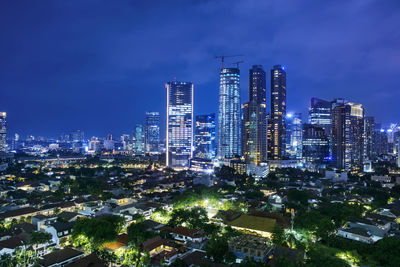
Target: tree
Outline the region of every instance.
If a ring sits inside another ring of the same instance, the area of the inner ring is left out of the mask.
[[[273,230],[272,237],[272,241],[274,245],[283,246],[286,244],[285,239],[284,233],[284,229],[276,225],[275,226]]]
[[[37,251],[38,245],[42,244],[46,244],[50,242],[52,238],[52,236],[51,234],[47,232],[37,231],[33,231],[30,235],[30,242],[29,242],[33,247],[35,251],[35,256],[37,253]]]
[[[153,232],[149,231],[146,230],[146,226],[142,223],[133,223],[129,225],[127,230],[130,242],[133,244],[137,245],[155,236],[155,235]]]
[[[384,266],[388,266],[392,267],[399,266],[400,258],[400,241],[398,238],[392,237],[387,237],[389,238],[384,238],[380,240],[375,244],[375,248],[373,251],[373,257],[378,261],[379,265]]]
[[[176,226],[182,226],[180,225],[186,226],[189,228],[196,228],[203,229],[204,225],[208,223],[208,218],[206,210],[200,207],[196,207],[194,208],[189,210],[185,209],[177,209],[173,210],[171,214],[171,218],[168,223],[169,225]]]
[[[233,263],[233,262],[235,258],[231,252],[229,250],[227,239],[223,237],[213,236],[209,241],[208,245],[206,249],[206,253],[208,257],[212,257],[214,261],[220,263],[224,262],[229,263]]]
[[[308,199],[312,198],[311,197],[311,196],[308,192],[304,191],[300,191],[295,189],[294,190],[290,190],[287,196],[287,199],[288,201],[298,203],[304,206],[306,206],[308,203]]]

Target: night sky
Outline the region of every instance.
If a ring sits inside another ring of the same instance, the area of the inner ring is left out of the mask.
[[[54,136],[77,129],[85,130],[86,136],[131,133],[135,124],[144,122],[145,111],[159,111],[162,115],[162,127],[165,128],[166,91],[163,85],[170,80],[191,81],[195,84],[195,114],[218,112],[218,85],[220,62],[213,57],[217,55],[243,54],[241,89],[243,102],[248,100],[248,72],[252,64],[262,64],[267,73],[274,64],[283,64],[287,69],[288,112],[303,112],[304,120],[311,96],[330,100],[339,96],[363,104],[367,115],[373,115],[381,123],[400,122],[400,0],[317,0],[309,1],[289,0],[207,1],[193,0],[171,1],[77,0],[21,1],[0,1],[0,111],[8,111],[8,128],[10,134]]]

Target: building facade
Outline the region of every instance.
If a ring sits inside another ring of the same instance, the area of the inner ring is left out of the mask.
[[[346,102],[347,103],[335,105],[332,110],[332,125],[333,159],[337,168],[347,170],[354,169],[358,169],[362,167],[363,161],[364,142],[363,138],[364,134],[364,110],[361,104]]]
[[[303,129],[302,144],[302,158],[308,162],[314,163],[318,165],[325,163],[328,159],[329,153],[329,139],[327,135],[324,127],[318,125],[312,124],[303,124],[302,131]]]
[[[263,161],[267,160],[267,128],[266,105],[266,74],[261,65],[255,65],[250,69],[249,78],[249,102],[242,105],[242,146],[241,144],[242,153],[245,158],[246,162],[258,164]]]
[[[195,135],[194,139],[195,147],[194,157],[198,158],[209,159],[214,159],[216,155],[216,134],[215,113],[211,113],[213,114],[201,115],[196,116],[195,131]]]
[[[146,152],[148,153],[155,154],[159,153],[160,133],[160,116],[159,112],[146,112],[145,129],[145,142]]]
[[[219,108],[218,121],[218,156],[220,159],[233,157],[241,154],[241,142],[240,135],[241,129],[240,124],[241,120],[240,111],[240,70],[237,68],[222,68],[220,74]]]
[[[364,119],[364,156],[363,154],[364,159],[368,159],[370,160],[375,158],[374,147],[375,126],[374,117],[370,116],[366,116]]]
[[[271,71],[271,112],[269,117],[268,126],[268,160],[275,160],[282,159],[285,154],[286,130],[286,121],[285,123],[286,115],[286,72],[281,65],[275,65]]]
[[[0,152],[6,152],[7,146],[6,136],[7,130],[6,112],[0,112]]]
[[[144,131],[142,124],[137,124],[135,127],[133,142],[133,154],[136,155],[144,155],[145,153]]]
[[[166,83],[167,95],[167,119],[166,142],[166,165],[173,168],[189,168],[189,161],[192,156],[193,146],[193,97],[194,85],[190,82],[181,82],[175,81]]]
[[[291,159],[302,159],[302,115],[303,114],[299,113],[290,114],[292,113],[286,115],[286,121],[286,157],[287,157]]]

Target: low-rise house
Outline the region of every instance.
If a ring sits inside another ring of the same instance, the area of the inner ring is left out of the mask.
[[[6,254],[12,254],[19,248],[24,246],[24,243],[21,238],[20,238],[16,236],[14,237],[12,237],[5,240],[0,241],[0,256]]]
[[[68,267],[107,267],[109,266],[106,261],[103,260],[98,257],[95,253],[92,253],[75,261],[65,266]]]
[[[208,235],[204,232],[198,229],[191,229],[184,227],[180,226],[173,228],[165,226],[160,228],[159,227],[159,231],[164,231],[171,234],[176,240],[181,241],[187,243],[185,242],[201,243],[206,240],[207,236]]]
[[[113,242],[106,243],[104,246],[105,249],[112,251],[120,251],[124,250],[128,247],[129,243],[129,238],[127,234],[120,234],[117,238],[117,240]]]
[[[38,264],[41,266],[46,267],[58,267],[65,266],[79,259],[84,256],[84,252],[82,252],[78,250],[67,247],[66,248],[52,252],[43,256],[38,260]]]
[[[52,236],[52,240],[56,245],[58,248],[60,244],[60,239],[65,237],[69,237],[72,233],[73,225],[74,227],[75,222],[61,223],[63,222],[58,222],[54,223],[45,228],[45,231],[51,234]]]
[[[32,225],[33,223],[36,227],[38,231],[45,228],[53,223],[57,222],[57,217],[53,215],[47,216],[40,214],[39,214],[32,217]]]
[[[188,267],[189,266],[200,266],[219,267],[227,267],[227,265],[220,263],[216,263],[211,260],[212,259],[207,258],[206,252],[202,250],[198,250],[194,249],[189,251],[183,255],[182,254],[182,259]]]
[[[160,265],[161,261],[167,264],[171,263],[175,260],[178,255],[178,250],[172,245],[170,241],[163,239],[159,236],[157,236],[153,238],[146,241],[139,245],[140,248],[144,251],[148,251],[151,258],[151,262],[155,265]]]
[[[355,227],[344,227],[337,230],[337,236],[356,241],[372,244],[374,243],[371,233],[367,230],[363,228]]]
[[[31,207],[26,207],[17,209],[14,210],[10,210],[0,214],[0,219],[2,219],[6,222],[9,222],[13,220],[13,219],[20,220],[21,218],[25,218],[34,216],[38,214],[39,212],[39,210],[35,208]]]
[[[237,258],[237,264],[246,259],[252,259],[256,261],[262,262],[266,262],[268,258],[272,252],[272,246],[269,242],[269,239],[258,236],[250,235],[241,235],[231,239],[228,243],[229,249]]]

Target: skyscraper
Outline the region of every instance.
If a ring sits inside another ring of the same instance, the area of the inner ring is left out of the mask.
[[[215,113],[211,113],[213,114],[201,115],[196,116],[195,131],[195,135],[194,139],[195,147],[194,157],[199,158],[210,159],[214,159],[216,154],[216,134]]]
[[[366,116],[364,119],[364,159],[374,159],[375,155],[374,150],[374,144],[375,128],[374,117],[370,116]]]
[[[325,128],[321,126],[314,124],[303,124],[302,149],[302,157],[308,162],[314,163],[319,165],[325,162],[329,155],[329,140]]]
[[[313,125],[318,125],[322,127],[326,130],[326,133],[329,137],[332,123],[332,118],[331,113],[332,103],[328,101],[316,98],[312,98],[311,100],[311,104],[309,108],[309,123]]]
[[[231,158],[237,155],[240,155],[241,150],[240,149],[241,142],[240,135],[240,93],[240,72],[238,68],[222,68],[220,74],[219,110],[218,121],[218,156],[220,159],[227,158]]]
[[[0,112],[0,152],[5,152],[7,147],[6,138],[6,112]]]
[[[141,124],[137,124],[135,127],[133,142],[133,153],[136,155],[144,155],[145,153],[144,133],[143,125]]]
[[[346,102],[347,103],[335,105],[332,110],[332,131],[333,153],[333,159],[337,168],[349,170],[352,169],[358,169],[362,167],[363,161],[363,153],[364,143],[363,139],[364,127],[364,110],[361,104]]]
[[[241,144],[242,153],[245,157],[246,162],[259,163],[267,159],[267,137],[266,98],[266,75],[261,65],[255,65],[250,69],[249,78],[249,102],[242,105],[242,146]]]
[[[159,153],[160,131],[160,116],[159,112],[146,112],[146,117],[145,136],[145,140],[146,152],[148,153],[155,154]]]
[[[295,114],[288,113],[286,116],[286,155],[288,158],[295,159],[301,159],[302,157],[302,114],[300,113],[293,113]]]
[[[285,152],[286,130],[286,125],[285,121],[286,113],[286,73],[284,69],[281,65],[275,65],[271,71],[271,112],[269,117],[268,128],[268,159],[275,160],[283,158]]]
[[[193,93],[194,87],[192,82],[179,82],[175,81],[166,83],[167,95],[167,112],[166,149],[166,165],[170,167],[181,168],[187,168],[189,165],[189,160],[192,156],[193,138]]]

